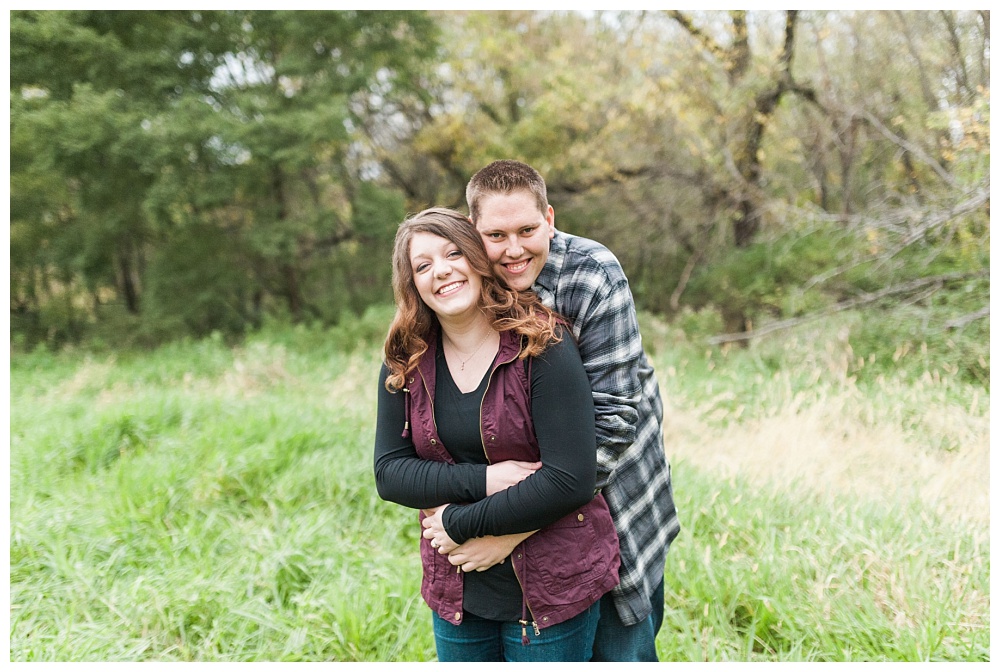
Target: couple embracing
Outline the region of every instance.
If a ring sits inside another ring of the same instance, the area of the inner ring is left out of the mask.
[[[643,351],[632,296],[619,262],[607,248],[593,241],[557,231],[542,176],[523,162],[504,160],[491,163],[471,177],[466,193],[470,217],[441,207],[425,210],[399,225],[393,255],[393,284],[397,310],[385,343],[385,362],[380,373],[375,453],[376,484],[381,498],[421,511],[422,596],[431,609],[439,661],[656,661],[655,638],[664,617],[663,573],[666,553],[679,528],[662,441],[662,405],[655,375]]]

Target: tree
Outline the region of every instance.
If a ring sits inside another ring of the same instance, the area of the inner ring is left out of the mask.
[[[140,312],[143,277],[152,228],[143,211],[143,197],[155,179],[146,159],[154,150],[143,127],[149,117],[187,96],[203,94],[212,71],[211,53],[218,43],[201,37],[200,14],[164,12],[31,12],[11,12],[12,238],[20,243],[12,248],[12,299],[25,311],[39,312],[45,299],[61,295],[68,309],[68,326],[74,325],[78,294],[89,293],[98,304],[111,287],[132,315]],[[42,196],[23,186],[21,181],[42,182],[48,187]]]
[[[276,297],[291,317],[335,320],[342,309],[359,306],[352,296],[372,298],[341,272],[347,255],[362,275],[368,270],[364,256],[389,249],[384,230],[402,218],[402,202],[363,176],[352,160],[350,97],[373,86],[395,86],[398,76],[435,49],[434,27],[421,12],[15,12],[12,18],[12,241],[16,241],[12,306],[37,315],[45,301],[37,277],[58,276],[60,286],[47,282],[49,298],[58,292],[74,307],[82,293],[89,292],[97,304],[115,300],[155,333],[237,331],[258,320]],[[42,199],[19,187],[38,183],[54,186]]]

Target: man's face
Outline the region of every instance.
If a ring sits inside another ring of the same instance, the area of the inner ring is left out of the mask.
[[[501,277],[513,289],[522,291],[530,288],[540,273],[548,257],[550,240],[554,235],[554,211],[550,205],[545,213],[540,211],[534,196],[528,191],[517,191],[510,194],[494,194],[486,196],[480,201],[479,216],[476,227],[483,239],[487,253],[497,276]]]

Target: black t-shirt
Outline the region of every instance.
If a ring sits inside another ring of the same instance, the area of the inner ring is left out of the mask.
[[[480,430],[480,408],[489,376],[488,372],[474,392],[462,393],[454,383],[439,343],[436,359],[435,421],[441,442],[458,464],[452,465],[418,458],[411,439],[400,436],[406,419],[403,394],[390,394],[383,385],[388,372],[384,365],[380,373],[374,473],[381,498],[414,508],[427,508],[449,503],[465,505],[446,508],[444,522],[450,537],[459,544],[473,537],[528,532],[544,527],[579,507],[593,496],[596,470],[595,419],[591,389],[572,335],[566,331],[561,342],[552,345],[531,363],[531,411],[544,467],[514,487],[486,498],[486,457]],[[485,571],[465,575],[464,608],[481,617],[507,621],[521,619],[521,589],[508,560]],[[525,365],[519,360],[513,366]]]

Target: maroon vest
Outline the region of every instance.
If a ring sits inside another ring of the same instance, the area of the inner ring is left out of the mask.
[[[619,551],[617,535],[605,500],[599,493],[591,502],[537,532],[516,547],[511,555],[513,566],[522,588],[529,619],[538,629],[560,623],[584,611],[618,583]],[[540,456],[530,411],[530,378],[520,360],[520,337],[510,331],[500,333],[500,347],[491,369],[482,405],[480,424],[485,453],[490,463],[511,460],[538,461]],[[422,459],[455,463],[437,435],[434,414],[436,335],[432,335],[416,370],[406,379],[407,415],[416,451]],[[456,625],[461,623],[463,611],[463,574],[431,546],[428,539],[421,538],[421,557],[423,566],[422,597],[439,616]]]

